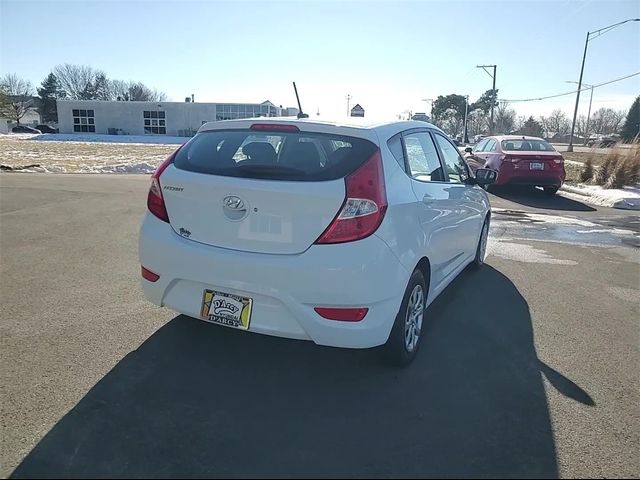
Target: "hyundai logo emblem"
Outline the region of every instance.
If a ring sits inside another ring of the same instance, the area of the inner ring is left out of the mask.
[[[223,201],[223,205],[227,208],[231,210],[245,210],[245,206],[243,200],[236,196],[231,195],[224,197]]]

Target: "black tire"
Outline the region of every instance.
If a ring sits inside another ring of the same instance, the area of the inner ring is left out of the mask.
[[[543,187],[543,189],[544,193],[550,196],[552,196],[556,194],[559,189],[559,187],[551,186],[553,187]]]
[[[384,346],[384,351],[387,361],[391,364],[397,366],[405,366],[413,361],[419,348],[422,337],[421,333],[424,329],[424,312],[428,291],[424,277],[421,271],[416,269],[410,277],[407,288],[404,295],[400,309],[397,315],[391,332],[386,344]],[[422,292],[420,323],[417,327],[417,338],[411,342],[407,341],[409,337],[406,326],[411,322],[407,318],[410,300],[419,286]],[[408,343],[413,344],[413,348],[407,348]]]
[[[480,235],[474,259],[472,263],[473,268],[478,269],[484,264],[484,260],[486,255],[486,249],[488,234],[490,223],[489,217],[487,217],[484,222]]]

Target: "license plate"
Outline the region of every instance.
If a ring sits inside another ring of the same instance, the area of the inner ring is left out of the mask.
[[[248,330],[249,328],[252,310],[252,299],[231,294],[212,290],[205,290],[203,294],[203,298],[201,310],[201,316],[204,320],[244,330]]]
[[[544,170],[544,163],[531,162],[530,165],[530,170]]]

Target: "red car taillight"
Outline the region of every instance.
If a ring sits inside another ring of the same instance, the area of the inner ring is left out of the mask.
[[[161,164],[158,167],[152,176],[152,180],[147,199],[147,205],[150,212],[158,218],[168,223],[169,223],[169,219],[162,193],[160,182],[160,177],[164,170],[174,161],[175,152]]]
[[[346,197],[339,213],[315,243],[320,244],[329,244],[349,242],[365,238],[375,232],[383,220],[387,207],[387,201],[385,189],[383,167],[380,152],[376,151],[359,169],[345,178],[346,192]]]

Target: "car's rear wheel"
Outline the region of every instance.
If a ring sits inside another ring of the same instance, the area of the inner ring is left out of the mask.
[[[474,268],[480,268],[484,264],[484,260],[486,256],[486,250],[488,238],[489,226],[489,218],[487,217],[484,222],[481,232],[477,247],[476,254],[472,264]]]
[[[411,276],[399,311],[397,315],[389,338],[384,347],[387,358],[390,363],[399,366],[406,366],[415,358],[420,344],[427,294],[427,289],[424,277],[421,271],[416,269]]]
[[[544,193],[550,196],[552,196],[556,194],[559,189],[559,187],[553,186],[549,187],[543,187]]]

